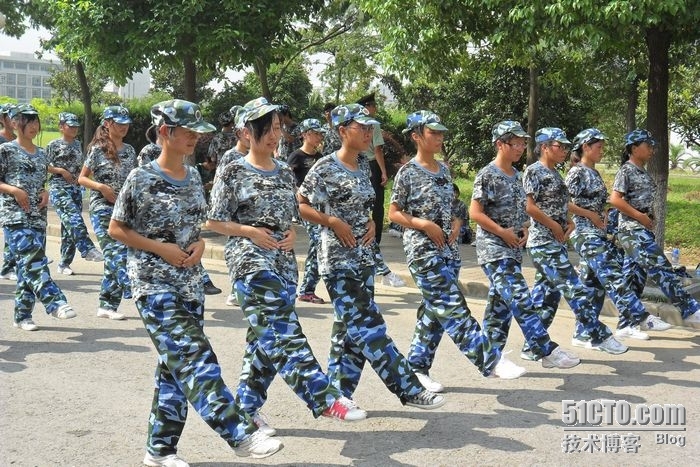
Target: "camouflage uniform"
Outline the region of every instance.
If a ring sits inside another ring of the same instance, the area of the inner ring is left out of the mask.
[[[36,297],[44,304],[47,314],[52,314],[61,306],[67,303],[66,297],[50,275],[45,254],[45,241],[47,221],[47,207],[38,208],[46,179],[48,163],[44,151],[37,146],[34,154],[27,153],[16,141],[0,145],[0,180],[5,183],[23,189],[29,197],[30,211],[25,212],[16,201],[14,196],[4,193],[0,193],[0,217],[3,227],[5,241],[17,265],[17,282],[15,292],[14,322],[18,323],[31,318]]]
[[[174,454],[185,424],[189,401],[205,422],[233,447],[256,430],[251,418],[235,404],[235,397],[223,381],[217,358],[204,332],[204,300],[201,263],[189,268],[175,267],[156,254],[129,247],[127,258],[127,268],[136,305],[149,335],[159,355],[155,376],[155,388],[148,429],[147,450],[151,455],[162,456]],[[152,162],[131,172],[121,189],[111,217],[125,224],[131,229],[147,238],[176,244],[184,250],[200,238],[201,225],[205,218],[206,204],[199,175],[193,167],[187,167],[187,176],[182,180],[173,180],[162,172],[156,163]]]
[[[126,246],[112,238],[108,233],[109,222],[112,215],[113,205],[106,200],[100,191],[91,190],[89,209],[91,222],[104,256],[104,272],[99,297],[99,308],[116,311],[123,296],[128,297],[130,293],[129,282],[126,272]],[[91,170],[93,179],[97,182],[108,185],[118,194],[127,176],[136,164],[136,156],[134,148],[130,145],[125,143],[117,155],[120,162],[116,164],[108,159],[102,149],[94,146],[88,152],[84,165]]]
[[[83,258],[91,250],[96,248],[90,237],[82,216],[82,192],[81,187],[77,185],[77,180],[83,163],[83,155],[80,141],[74,140],[71,144],[62,139],[52,140],[47,146],[46,153],[49,165],[67,170],[72,176],[76,182],[75,184],[70,184],[59,174],[49,174],[49,189],[50,199],[61,221],[61,244],[60,248],[61,256],[60,265],[71,265],[77,248]]]
[[[599,316],[607,292],[622,317],[636,326],[646,319],[648,314],[639,298],[629,286],[628,281],[622,270],[623,257],[620,250],[608,240],[606,232],[596,227],[588,218],[573,215],[576,229],[572,235],[573,244],[581,259],[579,266],[579,276],[583,284],[596,292],[591,297],[591,305]],[[604,208],[608,198],[608,193],[604,181],[597,171],[582,164],[578,164],[569,171],[566,178],[566,184],[573,203],[582,208],[590,210],[604,217]],[[582,340],[587,340],[582,325],[577,320],[575,337]]]
[[[340,392],[334,388],[316,360],[300,326],[294,306],[298,273],[294,251],[265,250],[246,237],[229,237],[225,247],[225,257],[241,308],[249,324],[244,361],[236,401],[251,416],[263,405],[267,397],[267,389],[278,371],[286,382],[307,405],[317,418],[340,397]],[[232,221],[240,224],[271,229],[276,240],[284,238],[284,232],[292,228],[292,217],[298,214],[294,176],[285,162],[274,160],[276,168],[270,172],[256,169],[243,158],[239,158],[222,167],[215,180],[211,195],[209,219],[223,222]]]
[[[211,141],[207,153],[207,157],[213,161],[219,162],[224,154],[235,146],[237,142],[237,139],[235,131],[223,132],[224,131],[217,133]]]
[[[328,372],[330,379],[350,399],[358,384],[366,360],[391,392],[405,404],[408,397],[420,394],[424,390],[405,358],[399,351],[387,331],[386,324],[374,299],[374,264],[372,248],[361,243],[361,238],[366,234],[375,193],[369,179],[369,168],[366,158],[358,156],[358,171],[352,171],[340,162],[335,153],[321,159],[309,172],[298,192],[326,214],[340,218],[349,225],[358,242],[355,247],[345,247],[329,227],[321,227],[319,267],[334,307],[334,322],[331,334],[331,348],[329,354]]]
[[[492,352],[490,344],[477,321],[473,316],[458,285],[458,280],[461,263],[458,242],[454,242],[439,249],[423,231],[406,228],[403,234],[403,243],[410,272],[423,297],[418,309],[416,326],[408,355],[409,361],[414,370],[427,375],[433,363],[435,352],[445,330],[461,351],[479,370],[483,375],[488,376],[500,358],[500,352]],[[395,179],[390,202],[396,204],[399,209],[413,216],[431,221],[441,227],[446,240],[452,233],[452,224],[455,214],[452,210],[453,191],[452,180],[447,167],[439,162],[439,173],[432,173],[421,167],[414,158],[398,170]]]
[[[569,260],[566,246],[557,241],[551,231],[545,226],[533,219],[527,243],[528,249],[536,269],[535,282],[531,293],[533,302],[546,328],[550,326],[556,313],[562,293],[569,304],[579,324],[578,333],[590,338],[593,345],[601,343],[612,335],[611,330],[598,319],[599,312],[589,298],[595,295],[595,291],[583,284]],[[525,168],[523,185],[526,194],[532,196],[534,201],[544,214],[551,218],[565,230],[568,228],[568,208],[569,196],[565,182],[557,170],[548,168],[539,161]]]
[[[505,346],[513,316],[522,330],[531,351],[538,360],[548,355],[558,346],[551,339],[534,307],[528,286],[522,274],[522,253],[520,248],[511,248],[498,236],[478,226],[476,233],[476,253],[478,263],[490,281],[490,286],[483,322],[484,331],[490,342],[494,352],[501,352]],[[528,220],[525,209],[526,199],[522,186],[520,173],[515,168],[512,176],[507,175],[491,162],[477,173],[474,183],[472,199],[478,201],[488,217],[503,228],[513,228],[515,232],[521,232]]]
[[[0,271],[0,275],[5,276],[16,270],[16,260],[13,256],[10,250],[7,240],[5,240],[5,244],[3,250],[3,263],[2,267]],[[8,142],[4,136],[0,135],[0,144]],[[7,234],[5,234],[5,238],[7,238]]]
[[[141,149],[137,157],[137,166],[141,167],[146,165],[160,156],[162,149],[160,146],[154,143],[149,143]]]
[[[337,151],[342,145],[342,141],[336,128],[327,123],[322,126],[326,131],[324,137],[322,155],[325,156]]]
[[[245,155],[236,149],[232,148],[224,153],[221,158],[217,167],[217,174],[227,165],[232,161],[238,159],[245,157]]]
[[[672,304],[679,308],[684,319],[700,310],[700,303],[687,293],[680,283],[678,277],[670,263],[656,242],[654,233],[643,226],[634,219],[621,212],[619,217],[618,232],[618,241],[626,256],[623,268],[632,280],[630,286],[641,295],[647,274],[670,300]],[[617,173],[614,181],[613,190],[622,194],[626,202],[639,211],[646,214],[654,221],[654,199],[657,189],[652,177],[642,168],[637,166],[628,160]],[[619,328],[625,327],[633,321],[627,316],[620,318]]]
[[[461,222],[460,231],[458,238],[458,243],[464,243],[468,244],[472,242],[473,234],[469,222],[469,218],[467,208],[465,203],[459,199],[455,198],[452,202],[452,210],[456,218],[460,219]]]

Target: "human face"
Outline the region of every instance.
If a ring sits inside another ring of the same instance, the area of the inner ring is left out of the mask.
[[[37,116],[32,116],[36,118],[29,118],[23,115],[21,115],[12,119],[12,124],[14,129],[17,133],[18,137],[27,138],[25,139],[33,140],[38,134],[41,129],[40,121]]]
[[[354,151],[361,152],[367,150],[370,144],[373,132],[373,128],[372,125],[363,125],[353,120],[351,123],[342,126],[341,135],[345,135],[342,145]]]
[[[605,142],[601,140],[591,144],[583,144],[583,156],[595,164],[599,162],[602,159]]]
[[[130,125],[128,124],[121,124],[117,123],[112,120],[107,120],[107,127],[109,131],[110,137],[119,141],[123,140],[128,132]]]
[[[250,132],[250,151],[256,153],[263,153],[267,155],[272,155],[277,148],[282,134],[280,118],[278,114],[274,114],[271,125],[258,141],[256,140]]]
[[[167,132],[165,138],[166,142],[163,143],[167,145],[168,149],[178,154],[189,155],[193,153],[198,139],[199,139],[200,134],[184,127],[174,127],[171,132],[167,126],[162,126],[160,132]]]
[[[632,147],[631,156],[644,163],[648,162],[653,156],[655,150],[655,146],[646,141],[638,145]]]
[[[414,131],[413,134],[413,138],[420,153],[423,152],[433,155],[441,152],[445,134],[443,131],[434,130],[424,127],[421,133]]]
[[[548,161],[558,164],[565,160],[570,151],[570,145],[556,141],[553,142],[545,144],[545,149],[543,153]]]
[[[323,141],[323,134],[319,132],[311,130],[308,131],[304,133],[304,139],[308,141],[311,146],[316,147]]]
[[[500,145],[499,150],[506,158],[512,162],[517,162],[522,156],[527,146],[527,140],[522,137],[512,137],[508,142],[500,141]]]
[[[77,127],[70,126],[65,124],[61,124],[60,129],[63,135],[66,140],[71,141],[75,139],[77,135],[78,131],[79,128]]]

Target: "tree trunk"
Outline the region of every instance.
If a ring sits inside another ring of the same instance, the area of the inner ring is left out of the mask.
[[[86,151],[89,144],[92,139],[94,130],[93,127],[92,100],[91,91],[87,79],[83,63],[81,61],[77,61],[74,66],[81,91],[81,100],[83,104],[84,112],[83,135],[83,150]]]
[[[537,130],[538,118],[538,102],[539,96],[538,67],[532,62],[529,69],[529,85],[528,120],[527,131],[530,136],[527,148],[527,156],[526,158],[527,164],[531,164],[537,161],[537,157],[534,152],[535,145],[535,141],[534,137]]]
[[[184,77],[185,99],[191,102],[197,102],[196,87],[196,64],[191,54],[187,53],[183,56]]]
[[[649,28],[646,33],[649,63],[647,117],[647,127],[652,133],[658,144],[656,152],[647,165],[647,170],[656,183],[657,191],[655,202],[656,226],[655,231],[657,243],[663,248],[665,237],[665,226],[669,169],[668,101],[669,77],[669,52],[671,41],[671,34],[667,31],[656,28]]]
[[[638,106],[639,94],[639,79],[636,75],[629,84],[627,91],[627,106],[625,120],[626,132],[630,132],[636,129],[636,111]]]
[[[254,70],[259,80],[261,86],[261,90],[264,97],[270,102],[272,102],[272,97],[269,85],[267,73],[267,66],[262,59],[256,59],[254,65]]]

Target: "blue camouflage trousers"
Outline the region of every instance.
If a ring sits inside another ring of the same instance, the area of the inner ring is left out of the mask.
[[[581,282],[595,292],[591,297],[591,305],[599,314],[602,309],[606,292],[616,307],[620,317],[618,330],[623,322],[625,326],[638,325],[649,315],[634,288],[630,287],[630,281],[623,271],[623,252],[605,237],[593,234],[580,234],[572,237],[574,247],[580,256],[579,275]],[[575,337],[584,340],[589,339],[583,326],[577,319]]]
[[[341,396],[340,391],[333,386],[316,359],[303,332],[295,310],[296,284],[287,281],[273,271],[260,271],[239,278],[233,283],[241,309],[249,325],[239,384],[236,396],[236,403],[251,416],[261,408],[267,398],[267,389],[278,372],[288,385],[307,405],[315,417],[319,416]]]
[[[15,292],[15,300],[14,321],[18,323],[31,317],[37,297],[45,307],[47,314],[51,314],[68,301],[57,284],[51,278],[45,253],[45,230],[37,228],[25,227],[21,225],[11,225],[4,228],[5,241],[17,263],[17,282]]]
[[[515,317],[516,321],[522,330],[529,350],[536,356],[538,360],[549,354],[559,345],[552,341],[540,317],[534,307],[528,286],[522,274],[521,263],[513,258],[505,258],[484,264],[482,268],[490,282],[490,287],[485,311],[483,324],[484,332],[489,340],[494,352],[501,353],[506,343],[512,318]]]
[[[682,286],[676,273],[660,247],[655,241],[654,233],[646,229],[638,229],[634,230],[619,230],[618,235],[618,241],[625,253],[625,269],[630,275],[632,287],[641,295],[647,274],[669,299],[673,305],[679,308],[683,319],[700,310],[700,303],[689,294]]]
[[[61,244],[60,248],[61,258],[59,265],[71,265],[77,248],[83,258],[91,250],[96,247],[90,238],[82,216],[82,192],[79,186],[71,186],[66,188],[52,188],[50,191],[50,201],[54,206],[61,222]]]
[[[531,294],[534,307],[546,328],[550,327],[555,316],[562,294],[567,301],[580,325],[577,331],[591,340],[592,344],[598,344],[609,338],[612,334],[609,328],[599,320],[600,306],[596,310],[596,304],[592,302],[590,297],[595,296],[595,291],[583,285],[569,259],[566,247],[557,243],[547,244],[528,248],[531,257],[536,270],[535,281]],[[526,341],[523,351],[528,351],[529,347]]]
[[[15,258],[11,252],[7,238],[8,234],[6,232],[4,233],[5,241],[3,252],[3,262],[2,267],[0,270],[0,274],[6,275],[16,270],[17,266],[17,262]]]
[[[320,234],[321,226],[304,220],[302,222],[308,233],[309,239],[309,246],[304,269],[304,273],[299,290],[301,294],[308,294],[315,293],[316,287],[320,279],[318,264],[318,250],[320,239]]]
[[[384,276],[391,272],[389,268],[384,259],[379,246],[379,244],[376,240],[372,245],[374,255],[375,263],[375,272],[377,275]]]
[[[104,270],[99,297],[99,307],[105,309],[116,311],[121,303],[122,296],[130,294],[130,283],[126,271],[127,246],[113,239],[108,233],[109,224],[112,212],[112,208],[91,212],[90,216],[93,228],[103,253],[104,261]]]
[[[391,337],[387,335],[387,327],[383,317],[374,299],[374,267],[367,267],[359,271],[353,270],[337,270],[323,276],[330,297],[334,307],[334,321],[331,334],[331,346],[329,354],[328,375],[332,382],[346,397],[351,398],[359,382],[364,365],[367,360],[377,374],[391,392],[395,394],[404,404],[408,396],[416,395],[424,389],[404,356],[400,353]]]
[[[156,456],[167,456],[176,452],[179,439],[183,431],[188,411],[188,400],[207,424],[221,436],[233,448],[257,429],[250,418],[235,402],[235,396],[222,379],[221,370],[216,356],[203,330],[203,303],[183,301],[177,294],[163,293],[140,297],[135,302],[147,332],[158,352],[158,362],[155,373],[155,387],[149,422],[147,441],[147,451]]]
[[[408,360],[415,371],[427,374],[433,363],[436,351],[444,332],[447,332],[462,353],[473,363],[484,376],[488,376],[500,359],[500,352],[493,351],[488,338],[482,331],[477,320],[472,315],[458,284],[460,261],[448,260],[437,255],[428,259],[412,261],[408,266],[412,276],[422,295],[422,300],[418,308],[416,326],[408,354]]]

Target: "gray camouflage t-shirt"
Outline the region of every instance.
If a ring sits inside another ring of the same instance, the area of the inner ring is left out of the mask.
[[[51,141],[46,148],[46,156],[49,165],[58,168],[66,169],[73,177],[76,183],[84,162],[84,158],[80,141],[76,140],[70,143],[61,138]],[[75,186],[68,183],[62,175],[49,173],[49,185],[51,189],[58,189]]]
[[[371,217],[371,212],[375,197],[375,193],[370,181],[370,171],[367,159],[363,155],[358,156],[358,170],[352,171],[338,160],[337,152],[323,157],[311,168],[299,189],[299,193],[306,198],[320,211],[328,215],[340,218],[350,226],[353,234],[358,241],[355,247],[345,247],[330,227],[322,226],[321,231],[318,257],[320,274],[325,274],[339,270],[359,271],[374,266],[374,257],[371,245],[362,245],[361,240],[367,231],[367,225]]]
[[[603,180],[598,171],[579,163],[570,169],[565,180],[572,202],[578,206],[595,212],[602,216],[604,212],[608,197],[607,189]],[[606,235],[605,231],[597,227],[586,217],[574,215],[573,219],[575,223],[577,233],[583,233],[594,234],[603,237]]]
[[[19,188],[25,191],[29,197],[30,209],[28,213],[21,209],[14,196],[6,193],[0,193],[0,223],[4,226],[21,225],[25,227],[42,230],[46,230],[47,220],[47,206],[39,210],[38,206],[41,200],[40,193],[44,191],[44,186],[47,176],[48,163],[43,149],[37,146],[35,153],[31,154],[22,149],[16,141],[0,144],[0,180],[5,183]]]
[[[117,153],[120,163],[116,164],[107,158],[102,149],[94,146],[88,151],[84,165],[92,171],[92,177],[95,181],[110,186],[115,192],[117,196],[129,173],[135,168],[136,162],[136,156],[134,148],[128,144],[124,144],[121,150]],[[100,191],[96,190],[90,190],[90,203],[89,207],[91,212],[104,209],[110,209],[114,206],[106,200]]]
[[[521,174],[515,168],[512,176],[507,175],[492,162],[480,170],[475,178],[472,199],[479,202],[487,216],[502,228],[513,228],[517,234],[529,220],[526,212],[526,198],[521,179]],[[512,258],[519,262],[522,262],[522,253],[520,248],[512,248],[505,243],[501,237],[484,229],[478,224],[476,234],[476,244],[477,262],[481,265],[507,258]]]
[[[273,235],[277,241],[284,239],[284,232],[291,229],[293,217],[299,217],[294,176],[290,168],[284,162],[272,159],[276,166],[272,171],[266,171],[255,168],[243,158],[239,158],[224,166],[219,167],[210,196],[210,207],[208,218],[215,221],[226,222],[231,221],[248,226],[265,227],[273,231]],[[248,237],[229,237],[225,247],[225,256],[233,281],[259,271],[272,271],[295,285],[298,280],[297,262],[293,251],[267,250],[258,246]]]
[[[453,209],[454,194],[451,177],[448,169],[443,163],[439,162],[439,168],[437,173],[433,173],[424,168],[414,158],[400,168],[395,177],[391,197],[391,203],[396,203],[401,210],[413,216],[431,221],[441,227],[446,240],[452,233],[452,219],[457,217]],[[459,260],[460,256],[457,241],[440,248],[421,230],[406,228],[403,234],[403,243],[408,265],[417,260],[424,260],[438,255],[446,259]]]
[[[145,237],[167,243],[176,243],[183,251],[200,238],[201,224],[205,221],[206,203],[199,174],[195,168],[186,165],[187,174],[184,180],[175,180],[163,173],[157,163],[155,161],[131,171],[120,192],[112,214],[112,218],[123,223]],[[185,301],[203,302],[202,269],[201,263],[189,268],[182,268],[171,265],[160,256],[150,252],[129,247],[127,257],[127,269],[134,298],[168,292],[178,295]]]
[[[656,194],[657,188],[653,179],[644,169],[639,167],[628,160],[618,171],[614,180],[613,186],[613,190],[623,194],[624,200],[637,210],[648,215],[653,220],[655,216],[654,209],[654,201]],[[620,230],[628,230],[641,229],[646,228],[634,219],[620,212],[618,225]]]
[[[234,148],[232,148],[225,152],[222,156],[217,166],[216,171],[218,173],[227,165],[232,161],[245,157],[243,153]]]
[[[568,227],[568,208],[569,196],[567,187],[560,173],[555,169],[549,169],[538,161],[524,169],[523,185],[526,195],[531,195],[539,208],[545,214],[559,224],[565,231]],[[531,218],[532,222],[526,247],[530,248],[554,242],[558,243],[550,229]]]
[[[140,167],[148,164],[159,157],[162,151],[162,147],[154,143],[150,143],[142,148],[137,157],[137,165]]]

